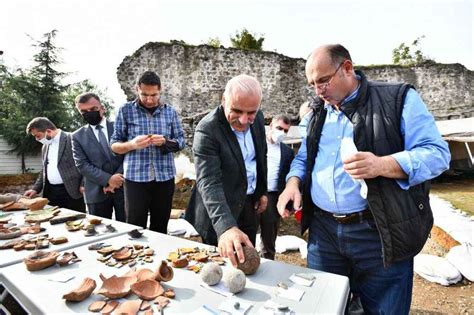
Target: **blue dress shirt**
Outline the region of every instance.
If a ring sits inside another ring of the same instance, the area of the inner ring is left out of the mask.
[[[318,155],[311,175],[312,177],[311,196],[314,203],[320,208],[333,213],[344,214],[360,211],[367,207],[367,201],[360,196],[360,184],[354,181],[350,175],[344,171],[340,153],[341,140],[345,137],[353,138],[353,126],[349,119],[341,112],[326,104],[328,112],[323,128],[318,150]],[[411,88],[407,94],[403,108],[401,122],[401,131],[405,146],[405,150],[391,155],[398,163],[402,169],[409,177],[404,180],[396,180],[400,187],[406,190],[410,187],[436,177],[449,167],[450,155],[448,145],[441,137],[434,120],[418,93]],[[304,180],[307,154],[306,138],[304,138],[299,151],[292,163],[287,179],[294,176]],[[359,90],[358,88],[343,101],[341,106],[356,97]]]
[[[236,136],[241,150],[246,169],[248,187],[247,185],[247,195],[253,194],[255,192],[257,181],[257,175],[256,154],[252,136],[250,128],[243,132],[240,132],[231,127],[232,130]]]

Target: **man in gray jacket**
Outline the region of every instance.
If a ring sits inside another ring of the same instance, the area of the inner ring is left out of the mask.
[[[212,111],[198,123],[194,136],[193,151],[197,177],[196,186],[186,213],[186,218],[202,236],[204,243],[217,245],[221,255],[230,259],[233,265],[237,264],[234,251],[240,261],[244,261],[242,245],[253,247],[255,243],[257,228],[257,215],[265,210],[267,206],[266,163],[266,145],[263,115],[259,110],[262,94],[259,82],[253,77],[246,75],[240,75],[233,78],[227,83],[222,100],[222,104]]]
[[[124,206],[123,183],[123,155],[116,155],[112,153],[109,144],[114,128],[114,124],[105,118],[105,109],[100,100],[99,96],[93,93],[88,92],[77,96],[75,101],[76,107],[88,124],[75,131],[72,135],[73,143],[73,154],[76,166],[84,177],[85,181],[85,198],[89,211],[91,214],[110,219],[115,209],[115,218],[119,221],[126,222]]]
[[[42,151],[42,157],[43,167],[32,189],[25,192],[25,197],[31,197],[43,191],[43,196],[49,199],[49,205],[62,207],[82,212],[85,212],[85,206],[82,194],[82,176],[78,171],[74,163],[72,152],[71,135],[59,129],[46,117],[36,117],[29,122],[26,129],[27,134],[33,135],[37,141],[43,144]]]

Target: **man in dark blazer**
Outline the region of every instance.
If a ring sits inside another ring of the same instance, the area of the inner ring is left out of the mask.
[[[42,151],[42,157],[43,167],[32,189],[25,192],[24,196],[31,197],[43,191],[43,197],[48,198],[50,205],[57,206],[83,212],[85,212],[85,206],[82,194],[82,176],[77,169],[74,163],[72,152],[72,142],[71,135],[59,129],[46,117],[36,117],[28,123],[26,130],[27,134],[33,135],[37,141],[43,144]]]
[[[195,186],[185,217],[197,230],[205,243],[217,245],[221,255],[230,259],[233,265],[237,264],[234,251],[240,261],[244,261],[242,245],[254,247],[257,229],[257,215],[265,210],[267,205],[266,166],[266,146],[263,114],[259,110],[262,94],[259,82],[251,76],[240,75],[228,81],[222,100],[222,105],[213,110],[198,123],[194,136],[193,151],[197,177]]]
[[[76,107],[88,124],[75,131],[72,135],[73,143],[73,154],[76,165],[85,180],[85,198],[89,211],[91,214],[111,219],[114,208],[115,210],[115,218],[119,221],[125,222],[124,198],[122,185],[124,180],[123,177],[123,155],[116,155],[112,153],[109,144],[114,128],[114,124],[105,118],[105,109],[100,100],[99,96],[93,93],[88,92],[77,96],[75,101]]]
[[[275,257],[275,242],[277,237],[280,220],[280,216],[277,209],[277,205],[279,194],[284,190],[286,183],[286,176],[290,169],[291,163],[294,157],[294,152],[290,147],[282,142],[289,130],[291,122],[288,116],[284,115],[278,115],[273,118],[266,135],[267,143],[267,160],[268,174],[267,178],[268,198],[268,205],[267,210],[262,213],[259,217],[261,245],[261,255],[265,258],[273,260]]]

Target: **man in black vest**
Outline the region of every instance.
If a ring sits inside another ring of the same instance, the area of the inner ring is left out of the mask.
[[[295,210],[303,206],[302,231],[309,229],[308,254],[308,267],[347,276],[350,280],[351,291],[359,295],[365,313],[408,314],[410,309],[413,277],[413,257],[422,249],[432,226],[433,218],[429,202],[429,180],[448,168],[450,156],[447,144],[441,137],[432,116],[412,86],[406,84],[373,82],[367,80],[362,72],[354,70],[349,52],[342,45],[325,45],[313,51],[306,64],[306,76],[309,84],[314,87],[316,94],[325,102],[315,106],[308,128],[307,136],[292,164],[285,189],[279,198],[278,209],[282,217],[287,217],[292,209],[285,209],[291,199]],[[298,187],[302,181],[303,199]]]

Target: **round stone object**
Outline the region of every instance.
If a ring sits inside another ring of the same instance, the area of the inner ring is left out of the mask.
[[[237,268],[243,271],[246,275],[250,275],[254,274],[257,270],[260,264],[260,257],[256,249],[252,247],[245,246],[243,249],[245,260],[243,263],[238,262]]]
[[[222,269],[217,263],[208,263],[202,268],[201,273],[201,278],[203,282],[211,286],[215,285],[220,282],[221,279],[223,274]]]
[[[228,288],[231,293],[237,293],[241,291],[245,288],[246,281],[246,277],[244,273],[244,272],[239,269],[232,268],[230,269],[225,271],[223,278],[223,281],[226,288]]]

